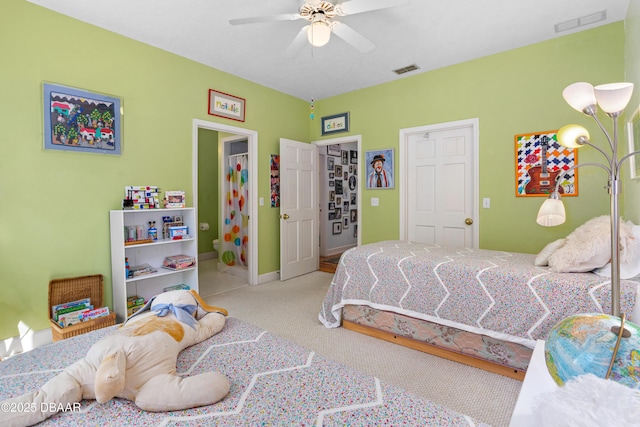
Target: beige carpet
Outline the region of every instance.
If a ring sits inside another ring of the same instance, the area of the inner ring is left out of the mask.
[[[257,286],[247,286],[230,290],[220,283],[221,293],[215,293],[216,283],[199,283],[207,289],[207,302],[228,309],[231,316],[241,319],[291,340],[309,349],[392,384],[496,427],[507,427],[522,383],[518,381],[376,339],[343,329],[327,329],[318,321],[318,312],[333,275],[323,272],[316,272],[283,282],[277,281]]]

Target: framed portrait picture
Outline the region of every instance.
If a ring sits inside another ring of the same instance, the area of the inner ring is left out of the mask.
[[[357,150],[350,150],[350,163],[353,164],[357,164],[358,162],[358,154]]]
[[[384,149],[382,150],[373,150],[365,152],[366,172],[366,189],[390,189],[394,188],[394,149]]]
[[[335,158],[333,157],[327,157],[327,170],[332,171],[334,170],[335,164]]]
[[[43,83],[44,95],[43,103],[44,111],[44,149],[120,155],[122,147],[121,122],[121,100],[116,97],[80,89],[48,83]]]
[[[348,165],[349,163],[349,151],[347,150],[342,150],[341,153],[341,164],[344,165]]]
[[[209,92],[209,97],[208,114],[233,120],[244,122],[245,118],[246,102],[244,98],[237,97],[226,93],[210,89]]]
[[[342,230],[342,221],[332,222],[332,234],[336,235],[337,234],[341,234]]]
[[[563,196],[578,196],[578,169],[568,170],[577,163],[577,149],[571,149],[560,145],[557,140],[557,130],[547,131],[515,135],[516,197],[547,197],[554,189],[558,181],[560,182],[559,193]]]

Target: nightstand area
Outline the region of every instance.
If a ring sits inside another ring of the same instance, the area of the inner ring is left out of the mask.
[[[519,396],[516,403],[509,426],[512,427],[537,427],[533,414],[533,407],[536,397],[543,394],[555,391],[558,387],[549,373],[546,365],[544,353],[545,341],[537,340]]]

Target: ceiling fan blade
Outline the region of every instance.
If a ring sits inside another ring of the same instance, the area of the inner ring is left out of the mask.
[[[334,22],[333,33],[345,41],[350,44],[363,53],[367,53],[371,51],[376,47],[374,43],[357,32],[347,25],[343,23],[339,22]]]
[[[409,0],[349,0],[336,5],[337,14],[342,16],[349,15],[387,8],[405,5],[405,4],[409,3]]]
[[[298,13],[293,14],[283,14],[268,16],[255,17],[230,19],[229,22],[232,25],[239,25],[259,23],[270,22],[285,21],[301,19],[303,17]]]
[[[307,34],[307,30],[309,26],[308,24],[301,29],[292,42],[284,52],[284,56],[288,58],[292,58],[296,56],[308,43]]]

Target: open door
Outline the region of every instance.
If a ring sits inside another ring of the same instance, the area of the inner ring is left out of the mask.
[[[318,220],[318,183],[317,146],[311,144],[280,138],[280,279],[285,280],[318,270],[319,266]]]

